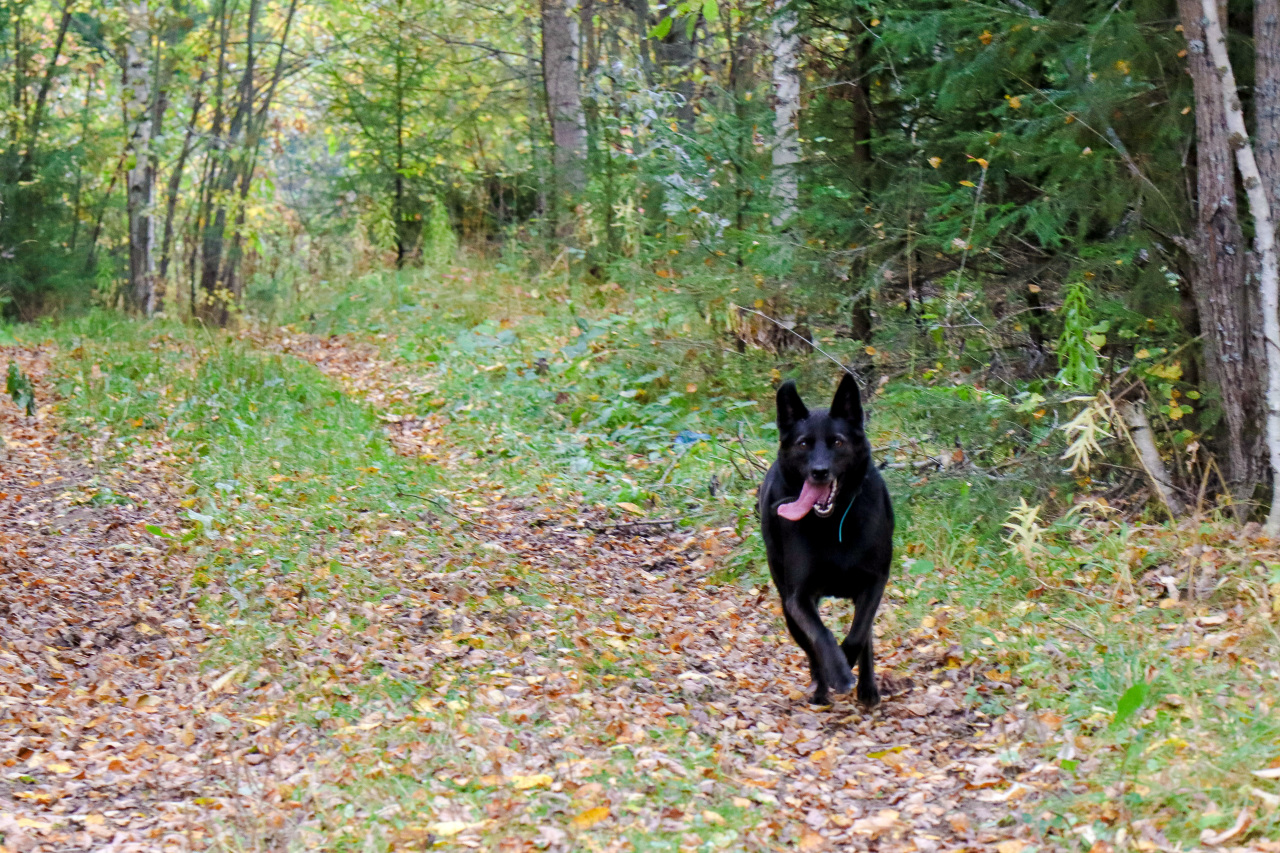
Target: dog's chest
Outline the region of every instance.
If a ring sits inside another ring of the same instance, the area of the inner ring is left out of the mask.
[[[863,561],[859,560],[852,549],[844,548],[823,550],[813,555],[811,564],[813,568],[811,579],[820,589],[821,594],[838,597],[851,597],[873,580],[873,576],[862,568]]]

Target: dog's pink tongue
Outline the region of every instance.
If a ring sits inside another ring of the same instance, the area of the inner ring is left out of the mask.
[[[777,511],[779,516],[792,521],[798,521],[810,511],[816,503],[827,498],[832,487],[830,484],[818,486],[806,479],[799,497],[795,501],[777,506]]]

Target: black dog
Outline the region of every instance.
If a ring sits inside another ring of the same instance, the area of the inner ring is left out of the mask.
[[[893,526],[892,506],[886,485],[872,461],[870,445],[864,431],[862,406],[856,379],[846,374],[837,389],[830,410],[807,410],[792,381],[785,382],[777,391],[777,420],[781,448],[759,491],[758,506],[769,567],[781,598],[787,627],[807,656],[816,687],[812,702],[826,705],[829,689],[841,694],[853,688],[851,666],[858,665],[857,701],[873,707],[880,699],[874,676],[872,626],[890,570]],[[819,618],[818,603],[824,597],[848,598],[855,602],[855,620],[845,640],[840,645]]]

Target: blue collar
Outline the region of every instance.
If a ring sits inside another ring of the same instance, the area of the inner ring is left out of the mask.
[[[838,530],[838,543],[843,544],[843,525],[852,506],[859,497],[862,490],[861,484],[858,489],[852,495],[846,508],[842,516]]]

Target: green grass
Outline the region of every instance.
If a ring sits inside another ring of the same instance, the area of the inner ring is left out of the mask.
[[[738,352],[688,295],[658,289],[632,297],[613,289],[527,277],[477,260],[447,271],[367,276],[286,317],[301,331],[346,335],[372,344],[404,374],[430,377],[433,390],[404,404],[403,414],[440,419],[444,444],[421,460],[395,454],[373,410],[307,363],[256,349],[250,340],[163,323],[139,324],[98,313],[54,328],[65,417],[94,453],[125,461],[134,450],[160,440],[171,444],[190,486],[184,530],[208,588],[205,613],[224,630],[209,663],[221,669],[242,665],[251,684],[281,686],[295,718],[331,733],[374,712],[471,726],[449,703],[471,701],[492,677],[485,668],[427,684],[375,670],[336,694],[333,682],[288,662],[325,630],[327,609],[340,611],[336,629],[354,637],[371,628],[369,609],[396,592],[395,575],[370,570],[372,556],[399,569],[449,559],[501,560],[479,552],[447,511],[453,500],[524,494],[583,501],[627,519],[636,513],[754,529],[752,488],[771,452],[771,390],[781,375],[797,377],[806,396],[816,403],[835,385],[833,365],[816,355]],[[898,564],[882,623],[886,638],[922,631],[972,681],[969,698],[993,719],[1012,711],[1029,729],[1010,741],[1010,763],[1048,762],[1061,777],[1062,800],[1046,805],[1041,830],[1056,843],[1088,849],[1093,838],[1116,842],[1135,820],[1150,819],[1173,841],[1195,844],[1202,829],[1224,829],[1244,806],[1255,808],[1254,836],[1280,833],[1280,822],[1250,789],[1280,790],[1250,774],[1280,757],[1276,616],[1267,603],[1280,593],[1277,556],[1242,540],[1221,520],[1182,528],[1115,523],[1100,509],[1025,528],[1030,546],[1018,554],[1002,537],[1020,498],[1060,517],[1078,486],[1060,473],[1061,434],[1019,396],[996,394],[929,368],[890,382],[869,401],[873,440],[885,462],[899,515]],[[438,764],[427,782],[391,769],[371,779],[335,778],[325,791],[306,793],[332,849],[380,849],[420,822],[433,797],[467,800],[477,815],[494,794],[483,772],[411,720],[360,743],[362,749],[426,750]],[[1178,576],[1191,546],[1208,546],[1217,577],[1206,599],[1169,608],[1159,588],[1141,581],[1154,568]],[[758,541],[750,537],[717,566],[719,580],[748,587],[768,583]],[[704,842],[728,847],[749,817],[727,802],[714,803],[727,824],[698,829]],[[925,456],[953,453],[958,444],[980,467],[944,473],[912,465]],[[496,593],[441,612],[495,619],[512,606]],[[527,576],[521,602],[546,601],[552,592]],[[1122,720],[1123,697],[1146,684],[1144,701]],[[623,749],[616,765],[584,781],[634,772]],[[676,802],[692,793],[670,779],[656,796]],[[676,849],[674,838],[632,839],[638,849]],[[681,745],[687,735],[676,723],[654,742]],[[852,342],[824,338],[824,348],[852,359]],[[282,600],[319,602],[282,619]],[[1195,625],[1226,613],[1229,630]],[[590,677],[628,671],[625,659]],[[368,803],[400,806],[382,817]],[[685,757],[694,768],[706,757],[694,750]]]

